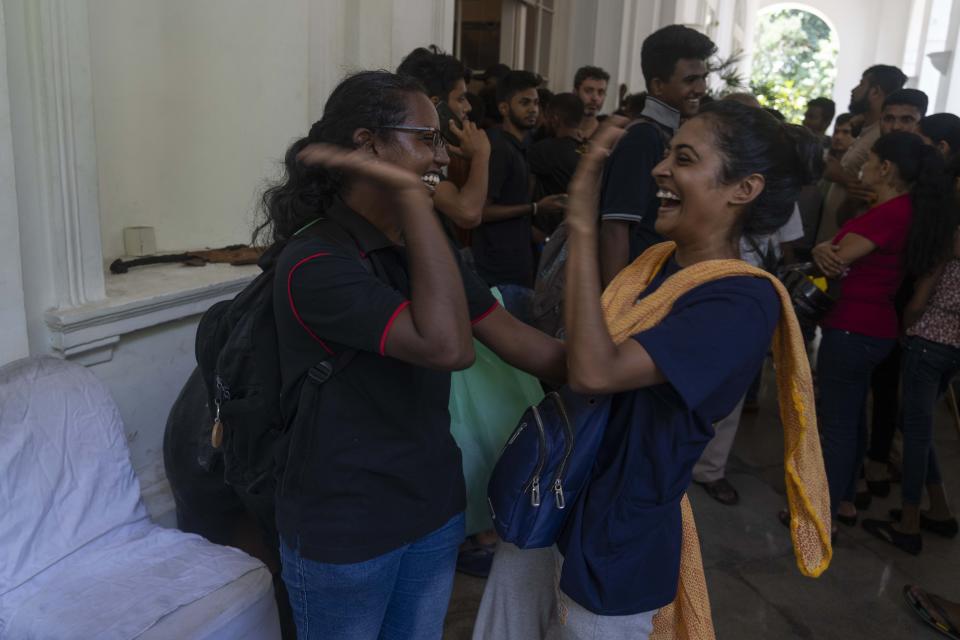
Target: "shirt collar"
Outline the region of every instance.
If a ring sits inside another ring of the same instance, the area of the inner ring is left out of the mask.
[[[644,108],[641,114],[674,131],[679,128],[680,122],[680,112],[661,101],[651,96],[647,96],[645,100]]]
[[[509,133],[500,126],[498,130],[500,136],[511,144],[520,151],[525,151],[529,143],[531,137],[529,133],[525,135],[522,140],[517,139],[516,137]]]
[[[393,242],[388,238],[376,227],[365,218],[348,207],[338,196],[323,215],[342,227],[353,239],[362,253],[367,254],[374,251],[395,246]]]

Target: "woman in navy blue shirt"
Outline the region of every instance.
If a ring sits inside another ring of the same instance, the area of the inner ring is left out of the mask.
[[[614,394],[611,416],[588,489],[575,506],[558,543],[562,561],[559,608],[566,622],[553,621],[548,638],[646,638],[656,611],[674,600],[677,589],[682,537],[680,501],[690,483],[693,466],[714,433],[712,424],[730,412],[762,364],[781,313],[779,297],[768,280],[745,276],[727,277],[695,287],[679,297],[664,321],[619,345],[612,341],[601,306],[596,216],[599,175],[609,148],[623,132],[614,123],[582,161],[570,190],[566,307],[568,375],[571,386],[579,392]],[[800,127],[782,124],[762,110],[720,101],[681,126],[662,161],[653,171],[661,200],[655,230],[676,243],[676,251],[645,290],[637,292],[639,300],[656,290],[669,276],[691,265],[710,260],[738,258],[741,234],[769,234],[786,222],[802,185],[813,180],[819,167],[817,141]]]

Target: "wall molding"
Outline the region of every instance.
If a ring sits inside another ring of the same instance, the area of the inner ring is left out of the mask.
[[[40,0],[24,4],[27,51],[32,102],[35,108],[34,135],[38,155],[37,167],[41,175],[39,201],[41,211],[47,216],[56,261],[58,306],[79,306],[105,297],[100,232],[98,186],[87,2],[71,0]]]
[[[98,301],[69,308],[48,310],[44,315],[50,333],[50,346],[57,355],[91,365],[109,361],[120,336],[203,313],[216,302],[230,299],[246,286],[259,272],[258,266],[232,267],[224,264],[218,271],[214,265],[208,265],[205,280],[195,285],[167,291],[159,290],[172,271],[182,267],[156,267],[151,271],[139,275],[136,288],[150,293],[108,296]]]

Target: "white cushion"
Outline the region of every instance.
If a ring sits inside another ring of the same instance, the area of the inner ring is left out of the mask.
[[[0,368],[0,515],[0,595],[18,586],[72,552],[114,528],[148,517],[140,498],[140,488],[130,462],[119,411],[105,387],[87,368],[50,357],[19,360]]]
[[[146,520],[114,530],[65,558],[17,589],[0,596],[0,636],[21,640],[60,639],[127,639],[137,637],[167,615],[206,596],[249,573],[265,567],[261,562],[236,549],[212,544],[199,536],[157,526]],[[259,594],[249,594],[248,600],[255,600]]]
[[[261,624],[254,618],[276,616],[271,585],[245,576],[269,573],[261,562],[236,549],[215,545],[198,536],[152,524],[140,499],[139,485],[131,467],[121,419],[108,390],[86,368],[49,357],[19,360],[0,369],[0,637],[20,640],[73,639],[131,640],[163,620],[177,620],[180,610],[211,633],[224,628],[230,634],[211,638],[244,637],[255,630],[246,623]],[[253,611],[226,607],[224,593],[233,604],[246,603]]]
[[[192,640],[280,640],[281,634],[276,602],[274,595],[272,577],[267,567],[262,567],[194,602],[179,609],[163,618],[137,639],[140,640],[168,640],[172,638],[188,638]]]

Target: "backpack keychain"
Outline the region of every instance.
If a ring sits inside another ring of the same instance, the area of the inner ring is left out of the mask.
[[[222,423],[219,416],[220,410],[219,403],[218,401],[216,408],[216,416],[213,425],[211,435],[211,445],[218,450],[221,447],[223,438],[223,430]]]
[[[219,376],[216,376],[216,382],[218,391],[214,400],[215,406],[215,415],[211,433],[211,445],[215,448],[219,449],[223,441],[223,425],[220,418],[221,402],[221,397],[225,399],[229,399],[229,392],[223,384]]]

